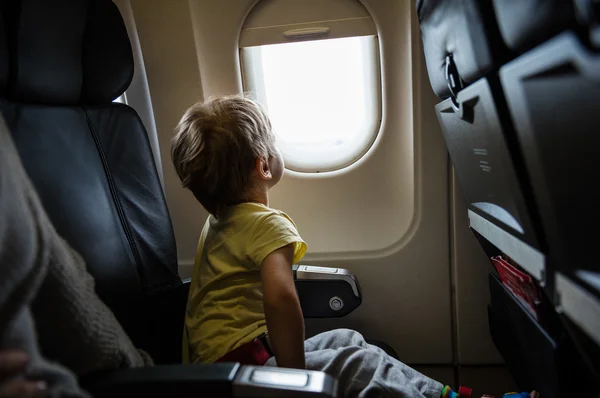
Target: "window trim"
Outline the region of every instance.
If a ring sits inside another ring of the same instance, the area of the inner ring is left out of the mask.
[[[291,43],[301,41],[310,41],[342,38],[364,36],[377,36],[377,29],[375,24],[370,16],[366,17],[359,17],[301,23],[260,27],[243,28],[240,34],[239,43],[239,49],[243,48],[275,44]],[[292,31],[310,30],[312,29],[324,31],[319,35],[303,35],[289,36]]]

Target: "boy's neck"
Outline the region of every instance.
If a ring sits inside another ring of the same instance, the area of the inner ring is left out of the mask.
[[[269,200],[268,189],[264,189],[264,190],[260,189],[262,190],[253,190],[248,198],[249,202],[259,203],[269,207]]]

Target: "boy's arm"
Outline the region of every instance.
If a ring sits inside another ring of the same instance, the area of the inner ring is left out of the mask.
[[[293,254],[293,245],[289,244],[269,254],[263,261],[261,267],[261,277],[264,288],[264,307],[271,346],[279,367],[305,369],[304,338],[304,320],[300,304],[295,287],[292,270]]]

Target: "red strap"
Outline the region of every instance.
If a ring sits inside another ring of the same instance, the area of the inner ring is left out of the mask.
[[[256,340],[242,345],[220,358],[215,362],[238,362],[243,365],[248,365],[263,366],[270,357],[269,353],[260,340]]]
[[[462,386],[459,388],[458,395],[459,393],[459,398],[471,398],[472,393],[472,389]]]

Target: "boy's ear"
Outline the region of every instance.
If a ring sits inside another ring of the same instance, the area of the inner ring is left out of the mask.
[[[272,179],[272,174],[270,168],[269,161],[266,159],[261,158],[257,158],[255,167],[259,177],[262,179],[267,181]]]

